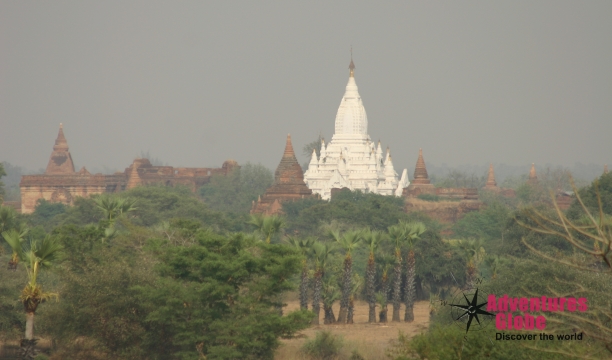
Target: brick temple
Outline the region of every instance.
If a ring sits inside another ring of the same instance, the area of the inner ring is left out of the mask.
[[[159,184],[169,186],[183,185],[195,192],[197,188],[209,181],[211,176],[217,174],[226,175],[239,165],[233,160],[226,160],[220,168],[177,168],[170,166],[153,166],[148,159],[142,158],[135,159],[132,164],[123,171],[111,175],[97,174],[91,174],[84,166],[76,173],[70,151],[64,133],[62,124],[60,124],[59,132],[44,174],[23,176],[20,183],[21,199],[20,209],[22,213],[31,213],[35,210],[38,200],[43,199],[47,201],[72,205],[76,197],[88,197],[95,194],[112,193],[118,193],[142,185],[150,185]]]
[[[304,173],[296,158],[293,148],[290,135],[288,135],[284,152],[280,162],[275,172],[275,179],[273,184],[258,200],[253,202],[251,213],[258,213],[266,215],[278,214],[282,213],[282,204],[283,202],[296,200],[314,196],[312,190],[307,187],[304,181]]]

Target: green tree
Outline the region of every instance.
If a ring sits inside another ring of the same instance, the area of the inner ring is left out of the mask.
[[[177,359],[196,359],[200,358],[223,359],[249,358],[272,359],[275,350],[280,344],[278,338],[292,336],[295,332],[308,326],[312,316],[310,312],[298,311],[280,317],[277,311],[279,295],[292,288],[289,278],[300,272],[300,255],[296,250],[282,244],[270,245],[240,234],[226,237],[200,231],[197,237],[197,243],[191,246],[161,247],[159,273],[162,278],[153,286],[142,288],[142,296],[151,300],[152,310],[146,318],[148,329],[145,344],[152,353],[168,354]]]
[[[368,260],[365,279],[366,281],[366,294],[369,305],[369,323],[376,323],[376,266],[375,255],[380,243],[383,238],[383,232],[374,230],[374,231],[369,230],[364,233],[364,240],[369,252]]]
[[[0,164],[0,205],[3,201],[3,200],[5,193],[4,184],[1,180],[2,177],[7,175],[5,169],[4,170],[4,165],[1,161]]]
[[[18,230],[14,228],[7,231],[3,231],[1,235],[8,244],[12,251],[12,254],[8,264],[8,270],[16,271],[19,261],[22,256],[23,248],[23,243],[25,239],[28,229],[23,227]]]
[[[205,184],[199,189],[199,193],[209,207],[216,211],[247,214],[250,210],[253,202],[271,186],[274,180],[272,171],[260,164],[255,164],[247,163],[236,169],[226,175],[212,175],[209,183]]]
[[[415,280],[416,270],[414,246],[416,241],[419,240],[421,235],[425,232],[426,228],[424,224],[419,222],[415,222],[413,223],[400,223],[401,226],[404,227],[405,239],[409,249],[406,261],[407,269],[406,285],[405,304],[405,312],[404,321],[409,322],[414,321],[414,315],[413,308],[416,297]]]
[[[333,304],[341,298],[341,293],[335,281],[332,277],[328,277],[323,284],[321,296],[322,301],[323,305],[324,315],[324,324],[332,324],[336,322],[335,315],[333,311]]]
[[[601,204],[601,211],[605,214],[612,215],[612,172],[601,175],[588,186],[582,188],[574,193],[580,198],[585,207],[592,213],[599,214],[599,204]],[[567,212],[567,216],[572,220],[576,220],[581,217],[585,216],[583,207],[579,201],[574,201],[571,205]]]
[[[0,233],[11,229],[17,227],[17,214],[15,210],[11,207],[5,206],[0,206]]]
[[[316,241],[312,247],[312,254],[315,261],[315,265],[313,281],[313,297],[312,310],[314,314],[313,325],[319,325],[319,319],[321,299],[321,294],[323,286],[323,278],[328,265],[328,260],[333,249],[333,247],[328,244]]]
[[[34,317],[37,309],[40,304],[46,301],[59,296],[57,293],[51,293],[43,291],[42,286],[37,282],[40,271],[49,269],[57,264],[62,247],[54,237],[47,236],[41,241],[35,241],[30,243],[30,247],[19,254],[22,259],[27,271],[28,278],[28,282],[22,291],[19,300],[24,306],[26,314],[26,321],[25,338],[22,342],[22,352],[26,358],[35,356],[35,346],[37,341],[34,337]]]
[[[402,270],[402,259],[401,250],[406,237],[406,228],[398,224],[388,228],[388,234],[390,239],[394,246],[394,250],[395,262],[393,276],[393,293],[392,298],[393,308],[392,321],[400,321],[401,286],[402,278],[401,280]]]
[[[348,231],[341,235],[338,231],[331,231],[330,234],[336,243],[346,251],[345,256],[342,277],[342,295],[338,320],[339,323],[347,323],[347,319],[350,297],[352,286],[352,252],[356,249],[363,238],[363,232],[359,230],[355,231]]]
[[[307,310],[308,308],[308,263],[308,258],[307,256],[311,249],[316,239],[312,238],[301,239],[296,237],[288,236],[286,240],[288,244],[297,249],[302,257],[302,270],[300,278],[299,294],[300,302],[300,306],[301,310]]]
[[[271,240],[276,234],[280,233],[281,229],[285,227],[285,221],[282,217],[275,215],[268,216],[259,214],[252,214],[247,224],[253,225],[258,233],[262,235],[265,242],[269,244]]]
[[[612,317],[610,310],[609,303],[592,303],[591,296],[604,297],[609,296],[609,291],[599,290],[610,284],[609,277],[612,266],[612,222],[604,210],[610,205],[606,202],[611,199],[602,197],[600,183],[602,179],[612,186],[612,177],[608,178],[607,174],[593,182],[590,188],[579,191],[572,183],[581,214],[571,214],[579,220],[573,220],[557,206],[552,192],[551,197],[555,208],[556,216],[552,216],[536,208],[528,208],[524,210],[527,220],[517,219],[517,223],[532,232],[559,238],[571,245],[574,250],[572,255],[564,254],[557,251],[553,253],[539,245],[522,238],[522,243],[538,256],[552,263],[576,270],[597,273],[597,286],[585,287],[581,278],[565,283],[574,288],[570,293],[589,293],[589,309],[593,316],[586,317],[579,314],[561,314],[561,323],[584,331],[585,335],[599,340],[604,343],[610,355],[612,347],[612,328],[609,321]],[[581,198],[584,193],[591,202],[586,202]],[[563,296],[561,292],[556,292],[554,296]],[[593,195],[595,204],[588,196]],[[606,276],[605,280],[601,280],[602,275]]]

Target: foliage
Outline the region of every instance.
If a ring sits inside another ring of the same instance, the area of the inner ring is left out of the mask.
[[[269,216],[260,214],[251,214],[248,222],[247,223],[254,226],[256,230],[256,232],[260,234],[265,242],[269,244],[274,236],[280,233],[285,226],[285,220],[281,217],[274,215]]]
[[[235,231],[244,229],[242,221],[235,221],[241,218],[234,218],[218,212],[210,210],[207,205],[197,198],[188,188],[179,186],[175,187],[157,186],[140,186],[125,192],[124,196],[129,197],[138,203],[138,209],[134,211],[131,221],[134,224],[140,226],[152,226],[160,223],[165,220],[176,218],[191,219],[199,221],[201,224],[209,226],[217,230],[230,230]]]
[[[302,351],[313,359],[320,360],[330,360],[338,356],[343,346],[344,341],[342,337],[338,335],[335,335],[329,331],[321,331],[316,333],[315,339],[310,340],[305,343],[302,348]]]
[[[199,353],[214,359],[253,358],[272,358],[274,350],[279,346],[278,337],[288,337],[307,326],[312,317],[311,313],[304,311],[293,312],[281,317],[276,309],[280,293],[292,289],[292,284],[287,280],[300,271],[299,253],[287,246],[266,244],[240,234],[225,237],[206,232],[199,232],[196,245],[182,247],[158,247],[160,264],[158,270],[161,277],[154,286],[147,286],[140,289],[144,297],[151,300],[152,310],[145,319],[149,330],[146,335],[145,347],[158,354],[172,354],[179,359],[197,359]]]
[[[61,272],[63,285],[62,292],[62,301],[52,306],[42,320],[48,324],[52,324],[52,335],[58,341],[59,347],[65,358],[80,359],[79,354],[85,352],[83,347],[104,355],[103,358],[124,359],[140,359],[145,351],[142,345],[144,336],[147,329],[143,319],[150,310],[148,303],[134,287],[152,285],[155,279],[152,262],[150,256],[135,256],[135,253],[121,249],[93,246],[92,241],[96,240],[91,228],[85,229],[66,227],[58,234],[66,244],[77,245],[71,240],[77,240],[80,235],[85,236],[89,244],[82,248],[82,255],[78,258],[68,258]],[[84,337],[88,340],[78,348],[72,347],[74,340]]]
[[[468,334],[468,341],[464,341],[465,330],[453,325],[442,326],[435,324],[428,331],[410,338],[401,332],[398,338],[387,351],[389,359],[402,360],[414,359],[443,360],[468,359],[480,360],[491,359],[509,360],[518,359],[559,359],[560,354],[548,353],[534,353],[533,348],[545,348],[563,351],[570,349],[584,350],[588,349],[588,345],[580,342],[552,342],[536,340],[527,344],[517,341],[492,341],[488,338],[494,338],[495,334],[480,334],[476,335]]]
[[[209,183],[202,186],[199,190],[200,195],[209,208],[218,211],[238,213],[246,214],[250,211],[252,204],[266,189],[272,185],[274,179],[271,171],[267,168],[260,164],[255,164],[247,163],[236,169],[226,175],[212,175]]]
[[[24,267],[19,267],[14,271],[8,269],[5,265],[10,260],[10,254],[0,256],[0,341],[18,339],[23,337],[23,330],[25,327],[25,318],[23,315],[23,305],[18,301],[19,295],[26,278],[26,272]]]
[[[568,294],[575,296],[582,294],[589,294],[590,315],[560,312],[554,320],[559,327],[574,328],[584,331],[585,335],[603,342],[610,353],[612,349],[612,328],[609,323],[612,316],[608,297],[610,290],[604,288],[609,287],[612,265],[612,220],[603,210],[607,199],[603,199],[599,190],[599,183],[597,179],[592,185],[591,190],[596,201],[596,211],[585,204],[575,186],[576,202],[579,203],[582,216],[578,221],[574,221],[561,211],[553,199],[556,212],[554,216],[535,208],[529,208],[524,211],[528,221],[517,220],[518,224],[532,232],[555,237],[562,239],[574,249],[573,255],[554,253],[545,249],[538,244],[531,243],[525,239],[521,240],[533,253],[558,267],[563,267],[567,270],[590,272],[596,275],[597,281],[590,286],[586,285],[585,276],[568,280],[555,277],[562,285],[571,289],[570,291],[557,291],[549,286],[549,290],[556,297],[562,297]],[[599,303],[593,302],[593,298],[599,297],[606,300]],[[584,193],[589,194],[587,189]]]
[[[31,215],[30,219],[30,223],[34,225],[49,223],[57,216],[65,213],[67,209],[66,205],[59,203],[53,203],[48,201],[44,199],[39,199],[36,206],[35,211]]]
[[[511,210],[499,202],[495,202],[478,211],[472,212],[467,214],[453,225],[452,229],[455,235],[460,238],[481,238],[487,240],[500,239],[507,226],[509,221],[512,217]]]
[[[419,199],[427,201],[436,202],[440,201],[440,197],[438,195],[430,194],[419,194],[418,197]]]
[[[474,173],[470,174],[459,170],[452,170],[448,172],[445,178],[440,179],[434,178],[434,184],[436,187],[451,188],[479,188],[483,186],[486,182],[486,174],[479,176]]]
[[[4,185],[5,187],[5,185],[1,180],[2,177],[7,175],[7,174],[4,168],[4,165],[1,161],[0,164],[0,205],[2,202],[4,197],[5,191]]]
[[[408,216],[403,210],[403,199],[397,197],[380,195],[371,193],[365,194],[359,191],[342,190],[336,193],[329,202],[308,199],[296,201],[293,205],[283,205],[283,209],[290,209],[286,211],[287,221],[287,232],[292,233],[297,232],[301,235],[317,235],[320,226],[333,220],[346,225],[350,228],[364,228],[368,227],[374,230],[384,230],[402,220],[407,220]]]
[[[599,213],[598,197],[598,193],[601,200],[603,214],[604,213],[612,216],[612,172],[605,174],[592,182],[589,186],[583,188],[578,191],[578,195],[588,210],[593,213]],[[567,212],[568,218],[573,219],[577,219],[584,214],[582,207],[579,202],[574,201]]]

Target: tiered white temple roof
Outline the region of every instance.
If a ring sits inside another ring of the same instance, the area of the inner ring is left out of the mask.
[[[352,59],[349,66],[350,74],[347,86],[336,116],[335,125],[335,133],[327,146],[323,140],[319,157],[314,149],[308,169],[304,175],[304,180],[309,188],[315,193],[320,194],[323,199],[330,199],[332,188],[346,188],[385,195],[401,196],[403,189],[409,185],[407,172],[405,168],[400,179],[394,169],[389,149],[383,154],[380,142],[376,145],[372,142],[367,132],[368,123],[365,109],[358,91],[354,76],[354,65]]]

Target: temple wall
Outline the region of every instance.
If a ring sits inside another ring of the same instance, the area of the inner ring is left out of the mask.
[[[103,184],[82,184],[76,185],[46,184],[43,181],[39,184],[20,185],[21,197],[21,213],[28,214],[34,212],[39,199],[44,199],[50,202],[61,203],[68,205],[72,205],[74,201],[77,197],[88,197],[94,194],[106,193],[106,186]],[[36,177],[36,175],[30,175],[29,177]],[[35,178],[31,180],[40,180]]]

